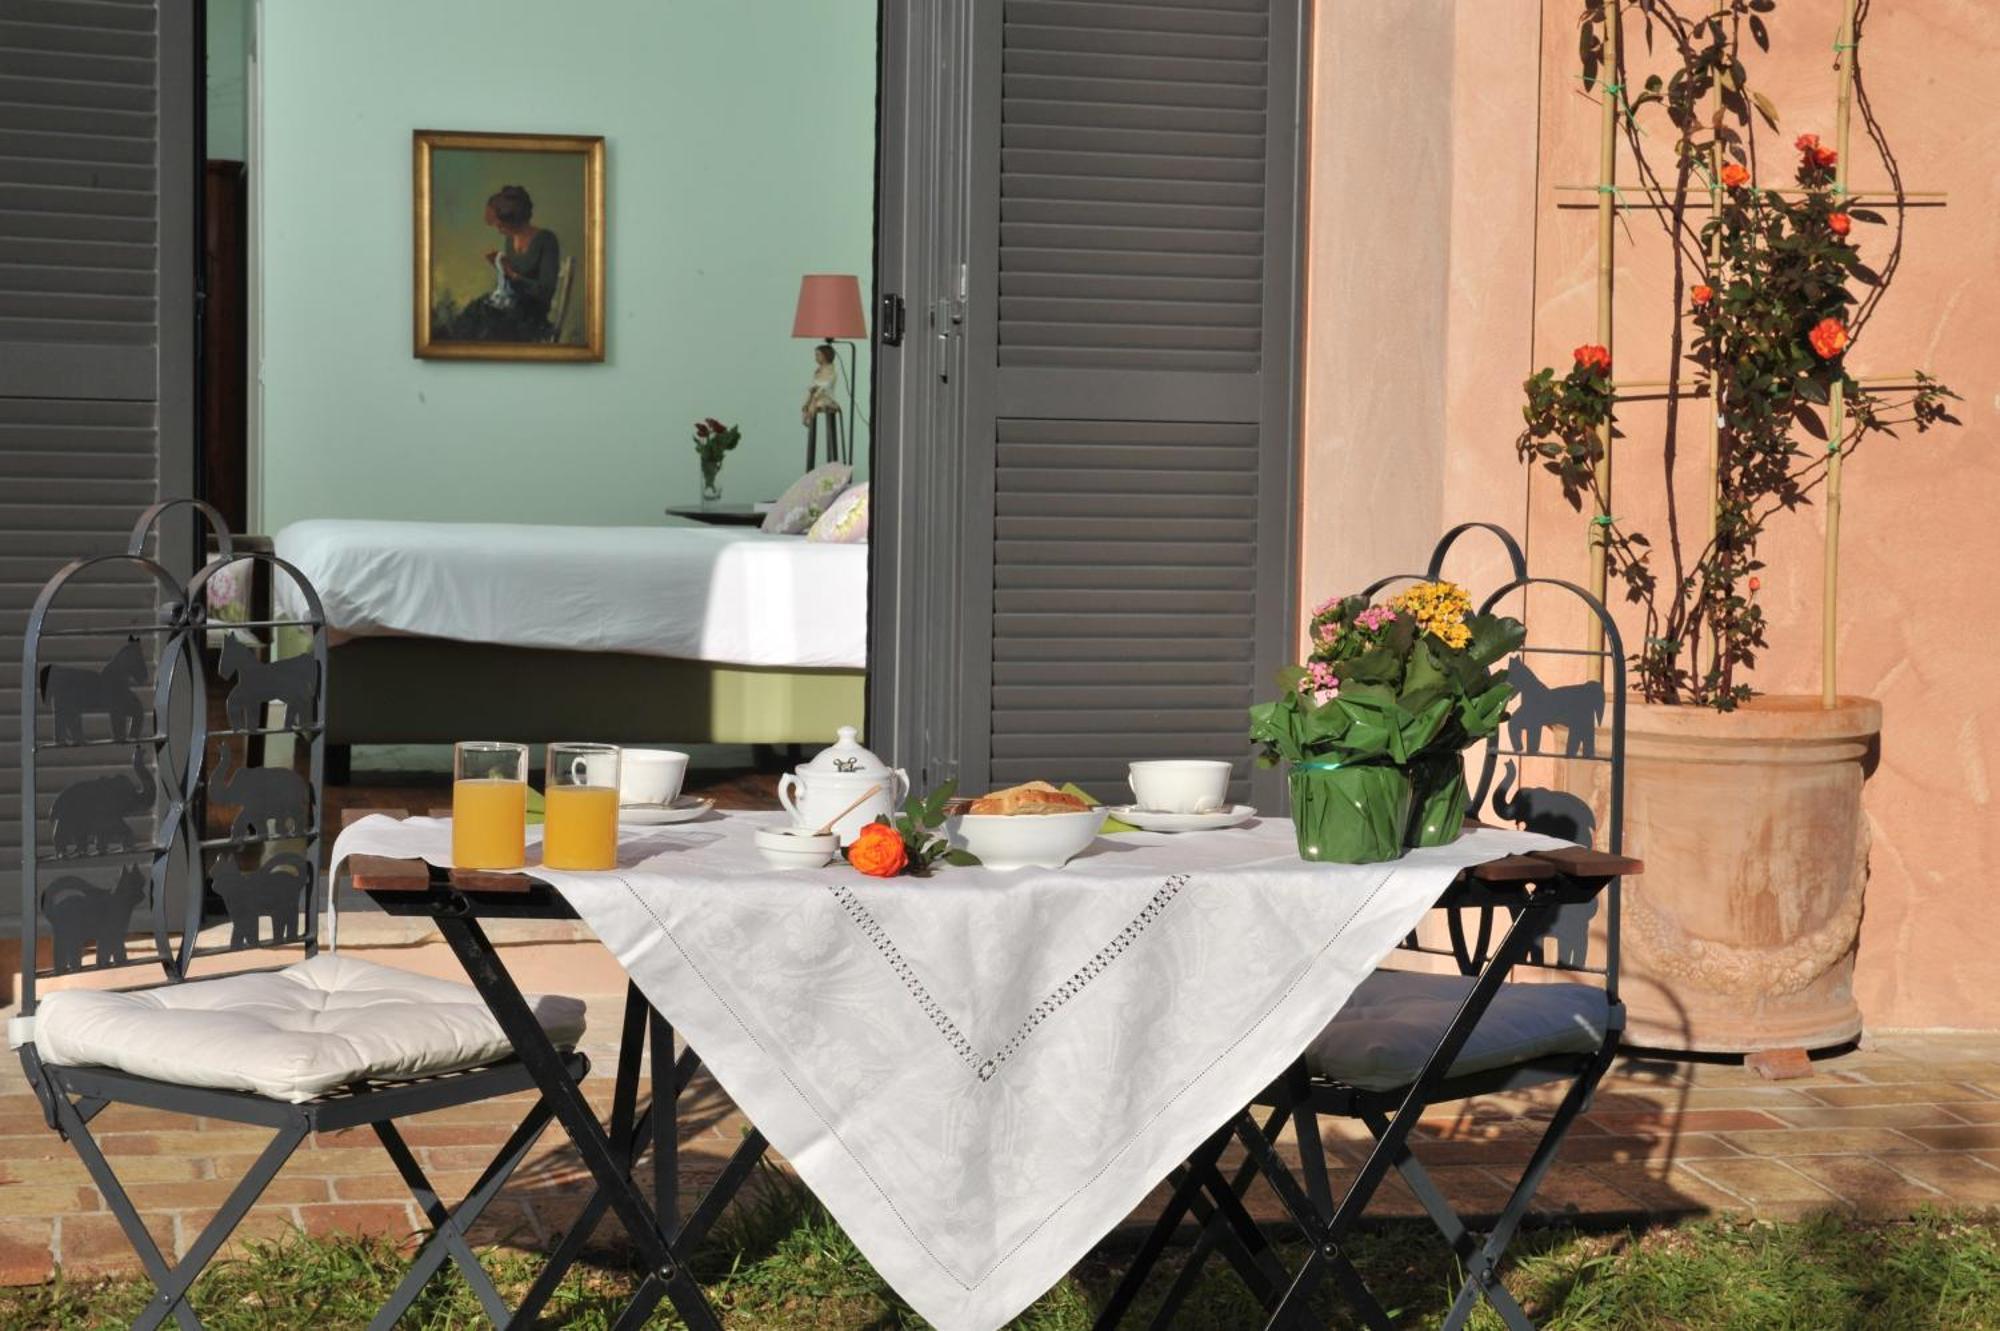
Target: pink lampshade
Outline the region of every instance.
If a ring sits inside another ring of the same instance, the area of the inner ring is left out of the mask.
[[[867,336],[857,276],[840,274],[807,274],[801,280],[792,336],[799,338],[863,339]]]

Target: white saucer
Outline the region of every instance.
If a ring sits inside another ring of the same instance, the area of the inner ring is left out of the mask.
[[[1233,805],[1225,809],[1202,813],[1180,813],[1149,811],[1130,805],[1112,807],[1109,811],[1112,817],[1142,830],[1161,832],[1187,832],[1224,829],[1242,824],[1256,815],[1256,808],[1246,805]]]
[[[682,796],[667,805],[644,804],[620,805],[618,816],[620,825],[654,826],[679,823],[693,820],[702,816],[714,808],[713,798]]]

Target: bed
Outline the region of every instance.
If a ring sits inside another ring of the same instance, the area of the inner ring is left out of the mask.
[[[302,570],[323,601],[330,630],[328,720],[334,770],[354,744],[442,743],[472,736],[498,736],[531,742],[600,736],[630,742],[791,744],[824,740],[841,724],[861,725],[867,652],[867,547],[713,526],[603,527],[317,519],[290,524],[273,538],[276,553]],[[288,587],[273,590],[279,613],[288,613]]]

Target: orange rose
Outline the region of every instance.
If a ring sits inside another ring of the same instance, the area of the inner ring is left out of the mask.
[[[906,867],[908,856],[901,835],[891,826],[881,823],[871,823],[864,826],[856,840],[848,848],[847,857],[850,864],[862,873],[883,878],[896,876]]]
[[[1751,576],[1747,583],[1749,591],[1754,595],[1761,590],[1761,580],[1755,576]]]
[[[1699,284],[1692,288],[1690,295],[1692,303],[1697,308],[1705,307],[1712,301],[1714,294],[1713,288],[1706,284]]]
[[[1610,353],[1605,346],[1594,344],[1587,344],[1574,348],[1573,355],[1576,365],[1596,373],[1608,375],[1611,369],[1612,361]]]
[[[1795,142],[1795,146],[1806,163],[1821,168],[1831,168],[1838,160],[1838,153],[1833,149],[1822,146],[1817,135],[1803,133]]]
[[[1823,319],[1809,331],[1808,340],[1815,351],[1822,359],[1830,360],[1840,356],[1849,344],[1849,333],[1843,322],[1838,318],[1829,316]]]
[[[1830,230],[1835,234],[1843,237],[1848,235],[1852,225],[1850,216],[1843,212],[1835,212],[1828,215],[1827,222]]]
[[[1721,169],[1721,181],[1725,187],[1733,189],[1746,185],[1750,179],[1750,172],[1738,162],[1728,162]]]

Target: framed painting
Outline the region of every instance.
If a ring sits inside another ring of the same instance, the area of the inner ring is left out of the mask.
[[[418,358],[597,362],[604,360],[604,142],[603,137],[417,130],[414,134],[414,352]]]

